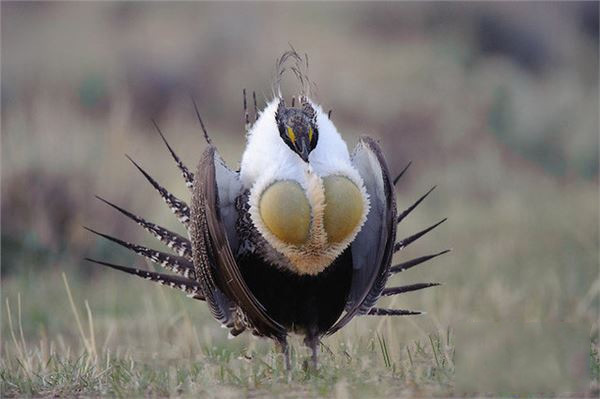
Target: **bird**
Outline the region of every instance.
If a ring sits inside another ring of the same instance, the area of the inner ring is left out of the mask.
[[[417,315],[423,312],[376,306],[378,299],[440,285],[432,282],[386,287],[389,277],[447,253],[449,249],[392,265],[392,256],[442,223],[444,219],[401,240],[396,240],[397,226],[433,191],[433,187],[402,212],[397,212],[395,187],[411,163],[393,179],[378,141],[363,135],[351,153],[331,118],[331,111],[327,112],[309,96],[311,83],[301,66],[309,62],[293,49],[285,52],[276,63],[276,86],[272,97],[259,112],[254,92],[254,121],[250,117],[244,88],[243,95],[246,141],[239,168],[236,172],[225,164],[206,129],[194,100],[194,108],[207,145],[194,172],[185,165],[171,146],[155,121],[154,126],[174,161],[191,193],[190,204],[176,197],[163,187],[132,158],[128,158],[154,188],[189,233],[185,237],[149,221],[101,197],[97,198],[139,225],[168,247],[173,252],[164,252],[129,242],[87,227],[89,231],[130,250],[172,273],[150,271],[140,267],[125,266],[90,258],[85,260],[184,291],[191,298],[206,302],[211,314],[234,337],[247,330],[255,336],[272,339],[283,353],[287,369],[291,369],[288,340],[291,334],[303,335],[305,345],[311,350],[310,363],[316,370],[318,366],[318,349],[322,338],[336,333],[357,316],[394,316]],[[281,92],[280,78],[290,70],[296,75],[302,87],[288,106]]]

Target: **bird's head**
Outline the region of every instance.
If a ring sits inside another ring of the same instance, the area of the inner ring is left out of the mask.
[[[305,97],[301,97],[301,104],[302,108],[286,107],[284,100],[280,99],[275,115],[275,119],[280,136],[286,145],[301,158],[304,162],[308,162],[308,158],[310,153],[317,145],[319,133],[316,121],[316,112],[312,106]]]

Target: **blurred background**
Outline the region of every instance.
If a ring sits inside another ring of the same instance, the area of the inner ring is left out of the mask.
[[[198,344],[214,341],[229,345],[255,345],[251,337],[225,343],[225,333],[213,322],[204,306],[170,290],[84,262],[85,255],[121,264],[144,265],[144,261],[84,230],[81,225],[162,249],[134,224],[93,198],[96,193],[150,220],[183,233],[161,199],[123,156],[128,153],[175,195],[187,199],[189,194],[150,120],[155,119],[181,158],[193,169],[205,147],[189,95],[194,95],[210,135],[229,165],[236,169],[244,146],[242,89],[255,90],[260,108],[270,97],[275,61],[290,45],[309,56],[309,75],[316,85],[315,99],[333,112],[332,119],[351,148],[364,133],[380,140],[391,170],[396,173],[412,159],[413,165],[397,187],[399,208],[405,208],[434,184],[439,187],[399,228],[400,239],[446,216],[450,220],[396,257],[396,262],[451,247],[453,252],[393,279],[394,284],[441,280],[444,286],[394,299],[395,307],[426,310],[427,316],[386,321],[382,319],[359,320],[329,341],[345,341],[377,329],[387,334],[392,353],[401,356],[403,346],[429,329],[444,329],[463,320],[577,322],[590,334],[596,334],[600,292],[598,272],[598,2],[414,3],[171,3],[113,2],[101,3],[3,2],[1,6],[2,39],[1,122],[1,216],[2,340],[8,339],[5,301],[15,309],[19,295],[24,339],[28,342],[61,342],[66,348],[79,338],[60,273],[66,273],[78,307],[87,300],[94,316],[97,339],[106,348],[127,350],[154,358],[192,357]]]

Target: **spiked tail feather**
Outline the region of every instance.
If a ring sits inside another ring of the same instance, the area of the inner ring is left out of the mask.
[[[191,244],[189,240],[176,233],[170,231],[162,227],[150,222],[148,222],[144,219],[98,196],[95,197],[117,210],[129,218],[133,220],[139,225],[152,234],[156,238],[168,247],[173,249],[179,255],[184,257],[190,261],[192,261],[192,253]]]
[[[190,213],[189,206],[183,201],[177,198],[161,186],[130,157],[127,154],[126,156],[134,165],[145,177],[158,192],[174,214],[175,214],[180,222],[187,228],[189,225],[190,217]]]
[[[189,296],[196,299],[204,300],[200,286],[197,282],[191,280],[183,277],[147,271],[145,270],[118,265],[89,258],[85,258],[87,261],[108,267],[149,280],[156,282],[163,285],[178,289],[185,292]]]
[[[192,97],[192,101],[197,118],[203,132],[204,137],[206,142],[209,146],[212,146],[212,141],[205,127],[199,112],[197,104],[193,96]]]
[[[176,154],[170,145],[167,141],[160,128],[159,128],[157,123],[153,119],[153,123],[156,129],[177,165],[181,172],[184,178],[187,187],[191,189],[193,185],[194,178],[194,174],[191,172],[189,170]]]
[[[404,239],[398,242],[394,246],[394,253],[399,251],[406,247],[410,244],[438,226],[447,220],[447,218],[445,218],[440,221],[429,227]]]
[[[423,195],[414,203],[408,208],[401,213],[400,214],[397,218],[397,223],[399,223],[407,216],[425,199],[436,187],[437,186],[433,186],[432,188]]]
[[[450,252],[450,249],[447,249],[438,253],[419,257],[410,260],[393,266],[390,269],[390,274],[398,273],[409,269],[425,262],[432,259],[444,254]]]
[[[169,254],[124,241],[106,234],[101,233],[90,228],[84,226],[85,229],[93,233],[118,244],[144,257],[153,262],[186,278],[195,278],[195,271],[192,263],[184,258],[179,256]]]
[[[256,97],[256,93],[254,90],[252,94],[253,98],[254,116],[254,122],[256,122],[258,118],[259,113],[258,112],[257,101]]]
[[[411,165],[412,163],[412,161],[410,161],[399,174],[395,177],[393,181],[393,182],[394,187],[397,183],[405,173]]]
[[[247,105],[246,89],[244,87],[243,92],[243,106],[244,112],[245,128],[245,132],[247,135],[249,131],[251,126],[249,116]]]
[[[375,308],[371,308],[366,315],[373,316],[398,316],[415,315],[419,315],[425,313],[420,311],[415,311],[400,309]]]
[[[415,291],[423,289],[440,285],[440,283],[419,283],[415,284],[408,285],[395,287],[385,288],[382,293],[382,296],[391,296],[403,293]]]

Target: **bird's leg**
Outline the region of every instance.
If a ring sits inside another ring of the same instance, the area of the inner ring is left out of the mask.
[[[286,370],[289,371],[291,370],[290,353],[289,345],[286,339],[282,339],[284,340],[278,341],[278,343],[281,349],[284,359]]]
[[[318,352],[319,338],[317,332],[311,332],[305,337],[304,342],[311,350],[311,364],[313,369],[316,370],[318,365]]]
[[[286,340],[284,347],[283,354],[284,354],[286,370],[291,371],[290,351],[290,348]]]

